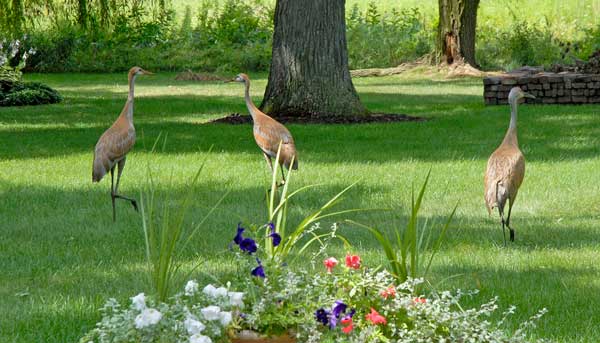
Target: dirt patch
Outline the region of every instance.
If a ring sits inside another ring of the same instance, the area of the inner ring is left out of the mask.
[[[410,116],[403,114],[373,113],[365,116],[302,116],[298,117],[294,116],[285,116],[276,118],[280,123],[305,124],[355,124],[378,123],[405,122],[420,122],[428,120],[427,118]],[[247,124],[252,123],[252,118],[248,115],[242,115],[238,113],[236,113],[210,121],[209,123],[222,123],[235,125],[240,124]]]

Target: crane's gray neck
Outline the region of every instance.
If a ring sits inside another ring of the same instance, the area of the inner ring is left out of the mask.
[[[250,114],[254,120],[256,114],[255,114],[258,109],[253,103],[250,97],[249,90],[250,86],[250,82],[251,81],[247,80],[244,82],[245,86],[245,99],[246,105]]]
[[[518,104],[517,103],[517,99],[513,99],[510,103],[511,111],[511,117],[509,125],[509,130],[516,130],[517,126],[517,108]]]
[[[129,78],[129,90],[125,113],[127,118],[129,121],[133,121],[134,98],[134,90],[135,80],[137,76],[137,74],[135,74]]]

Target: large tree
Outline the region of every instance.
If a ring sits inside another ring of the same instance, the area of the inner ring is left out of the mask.
[[[277,0],[275,9],[272,59],[268,83],[261,107],[263,111],[275,117],[285,115],[292,116],[315,115],[362,115],[367,113],[358,96],[352,82],[348,67],[345,16],[345,0]]]
[[[480,0],[439,0],[439,20],[437,49],[442,61],[449,64],[465,62],[473,66],[477,66],[475,58],[475,42],[477,11]]]

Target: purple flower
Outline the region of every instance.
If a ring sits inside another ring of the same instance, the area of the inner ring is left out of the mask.
[[[239,245],[241,250],[250,254],[254,253],[257,251],[257,247],[256,243],[253,239],[249,238],[244,238],[240,243]]]
[[[356,312],[356,311],[357,310],[353,309],[341,320],[344,320],[351,319]]]
[[[268,224],[267,224],[270,229],[270,233],[268,237],[271,237],[273,246],[276,247],[280,244],[282,239],[280,235],[276,232],[275,231],[275,227],[273,223],[272,222]]]
[[[251,271],[251,275],[256,277],[265,278],[264,268],[263,267],[260,260],[257,258],[256,260],[258,264],[258,266]]]
[[[245,229],[246,228],[241,227],[241,221],[239,224],[238,222],[237,233],[233,240],[236,245],[240,245],[241,241],[242,243],[243,238],[242,234]]]
[[[340,300],[336,300],[332,308],[332,314],[336,319],[340,317],[340,315],[346,311],[347,307],[347,305]]]
[[[329,323],[329,319],[330,315],[329,311],[326,310],[322,308],[319,308],[315,313],[315,317],[318,322],[323,324],[324,325],[328,325]]]

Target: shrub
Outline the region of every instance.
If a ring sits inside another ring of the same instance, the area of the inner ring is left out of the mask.
[[[18,82],[13,84],[10,88],[5,91],[4,89],[0,89],[0,106],[15,106],[36,105],[57,103],[63,100],[58,92],[46,85],[40,83],[32,82],[24,83]]]

